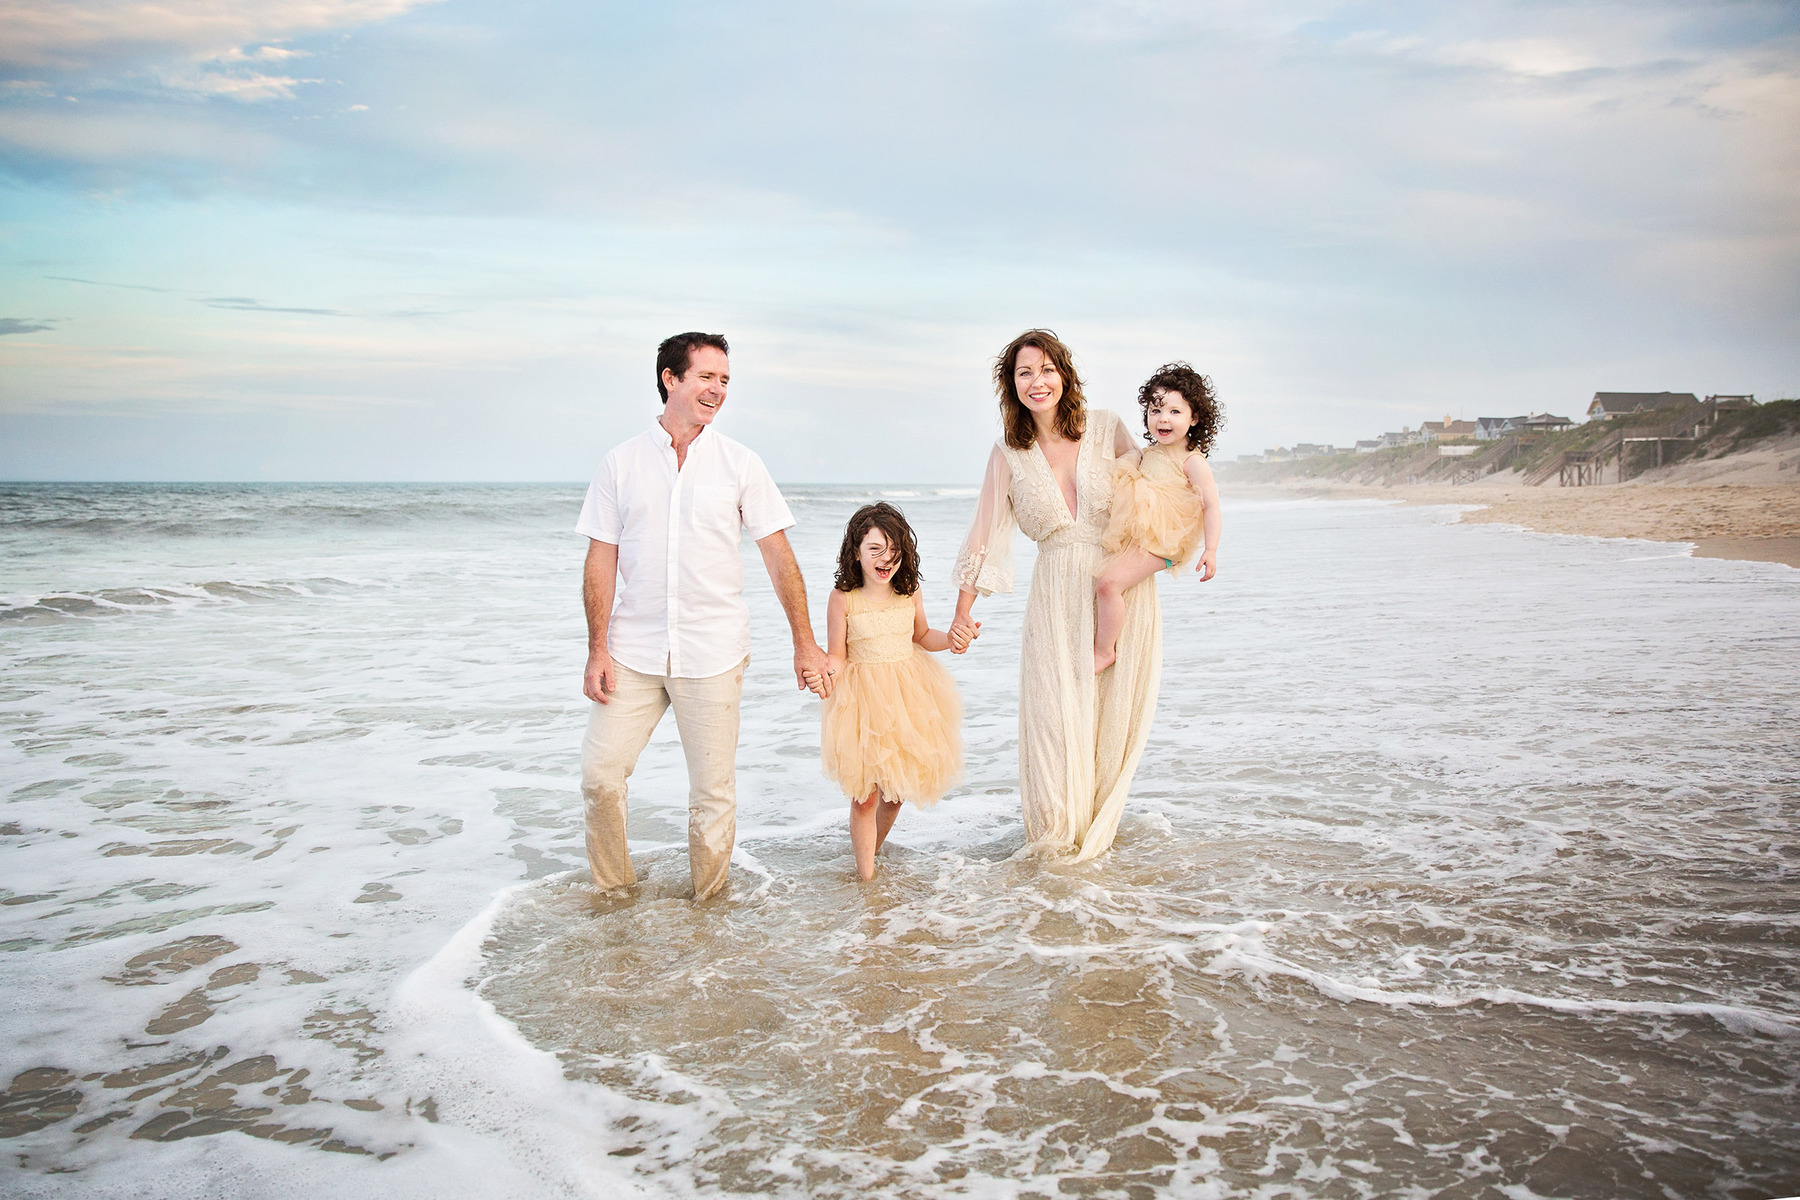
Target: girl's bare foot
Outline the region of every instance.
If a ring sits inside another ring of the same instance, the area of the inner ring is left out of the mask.
[[[1094,672],[1097,676],[1116,662],[1116,652],[1107,652],[1096,649],[1094,656]]]

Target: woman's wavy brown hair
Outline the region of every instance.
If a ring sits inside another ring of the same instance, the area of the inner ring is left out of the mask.
[[[899,562],[889,580],[889,585],[897,595],[912,595],[918,590],[920,576],[920,558],[914,533],[900,510],[884,501],[859,508],[848,521],[841,546],[834,586],[836,590],[848,592],[863,586],[865,581],[859,555],[860,545],[871,529],[880,529],[890,546],[898,551]]]
[[[1037,433],[1032,415],[1018,397],[1012,376],[1021,350],[1029,345],[1040,349],[1056,368],[1064,384],[1055,420],[1057,432],[1071,441],[1080,440],[1085,429],[1085,395],[1069,349],[1052,331],[1032,328],[1013,339],[995,360],[994,379],[1002,416],[1005,443],[1012,449],[1023,450],[1033,445]]]
[[[1160,391],[1176,392],[1185,399],[1197,419],[1187,432],[1187,448],[1209,454],[1215,439],[1224,422],[1222,408],[1219,404],[1210,378],[1200,374],[1185,362],[1171,362],[1160,367],[1138,390],[1138,402],[1144,416],[1146,441],[1155,441],[1148,429],[1148,411]]]

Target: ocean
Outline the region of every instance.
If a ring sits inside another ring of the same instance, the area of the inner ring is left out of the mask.
[[[1457,525],[1455,508],[1227,497],[1219,578],[1164,580],[1165,674],[1157,722],[1113,853],[1081,866],[1020,857],[1014,700],[1029,543],[1021,541],[1020,592],[978,604],[984,635],[966,657],[945,656],[966,703],[967,780],[934,811],[902,813],[874,883],[855,882],[843,799],[818,772],[817,702],[794,688],[786,628],[752,545],[745,544],[754,636],[739,758],[739,842],[728,894],[698,906],[686,899],[685,768],[666,719],[631,779],[636,895],[602,900],[585,883],[578,776],[583,654],[577,486],[0,485],[0,1030],[2,1189],[8,1196],[455,1197],[1764,1197],[1800,1194],[1800,766],[1793,687],[1800,674],[1800,573],[1778,565],[1691,559],[1683,546]],[[901,505],[921,535],[928,612],[947,625],[955,596],[947,582],[973,488],[787,488],[818,627],[844,518],[877,495]]]

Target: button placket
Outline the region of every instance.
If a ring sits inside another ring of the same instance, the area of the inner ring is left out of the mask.
[[[666,618],[665,638],[667,668],[671,675],[679,675],[681,668],[676,632],[679,622],[681,580],[679,575],[681,504],[681,465],[671,444],[666,449],[665,463],[669,469],[670,488],[668,509],[667,556],[665,571],[667,602],[665,606]]]

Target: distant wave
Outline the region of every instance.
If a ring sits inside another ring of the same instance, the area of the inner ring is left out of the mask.
[[[346,580],[324,577],[310,580],[281,582],[223,580],[176,586],[111,588],[85,592],[60,592],[31,597],[0,597],[0,623],[109,618],[144,612],[181,610],[220,605],[235,605],[315,598],[333,591],[362,586]]]
[[[579,503],[580,489],[565,485],[377,484],[373,485],[0,485],[0,533],[16,536],[235,538],[302,528],[311,533],[322,526],[361,528],[473,522],[497,525],[567,525]]]

